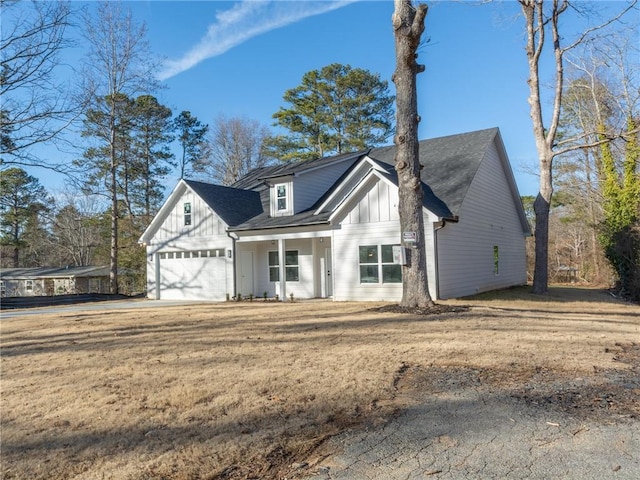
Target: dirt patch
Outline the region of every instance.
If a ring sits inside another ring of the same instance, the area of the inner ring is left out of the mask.
[[[325,302],[268,303],[247,302],[67,313],[7,319],[1,321],[0,352],[2,359],[2,478],[63,479],[78,477],[85,479],[234,479],[290,477],[314,448],[346,428],[382,423],[414,398],[467,385],[502,391],[517,401],[602,417],[603,421],[637,419],[638,349],[640,310],[598,290],[554,289],[547,298],[532,297],[525,289],[442,303],[442,310],[429,314],[399,311],[389,304]]]
[[[469,311],[471,307],[465,306],[460,306],[444,304],[438,304],[428,307],[405,307],[395,304],[391,304],[371,309],[371,311],[379,313],[397,313],[428,316],[431,319],[435,319],[444,314],[456,314]]]
[[[414,366],[405,365],[394,383],[400,396],[413,399],[458,389],[472,388],[479,391],[498,392],[531,406],[546,411],[559,411],[587,421],[612,423],[640,419],[640,345],[631,342],[614,344],[611,348],[605,347],[605,352],[611,353],[613,361],[621,362],[620,368],[600,368],[593,366],[592,372],[584,371],[578,377],[553,368],[512,363],[508,369],[484,368],[453,368]]]

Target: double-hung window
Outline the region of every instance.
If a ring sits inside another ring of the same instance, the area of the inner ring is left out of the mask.
[[[276,195],[277,211],[282,211],[287,210],[287,186],[284,184],[280,184],[276,186]]]
[[[191,209],[191,203],[189,202],[185,202],[183,206],[184,216],[184,226],[190,226],[192,222]]]
[[[402,272],[401,265],[394,263],[393,249],[393,245],[367,245],[359,247],[359,259],[360,283],[365,284],[394,283],[402,283]]]
[[[285,279],[289,282],[295,282],[299,281],[299,255],[297,250],[289,250],[285,252]],[[279,256],[277,251],[268,251],[269,275],[269,282],[277,282],[280,280],[279,271],[280,273],[279,264]]]

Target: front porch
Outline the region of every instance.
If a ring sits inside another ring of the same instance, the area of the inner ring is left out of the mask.
[[[329,298],[333,297],[332,254],[332,232],[328,230],[307,231],[303,232],[292,231],[269,234],[252,235],[243,233],[235,239],[236,293],[245,297],[251,294],[255,297],[273,297],[277,296],[284,301],[290,300],[292,293],[294,298],[306,299],[313,298]]]

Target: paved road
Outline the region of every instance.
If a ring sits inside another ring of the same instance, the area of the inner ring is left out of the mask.
[[[84,303],[72,305],[64,305],[23,309],[5,310],[0,311],[0,319],[4,320],[19,317],[49,314],[56,314],[70,312],[101,310],[144,308],[181,305],[189,305],[207,303],[202,301],[159,300],[139,299],[133,300],[120,300],[89,303]]]
[[[350,431],[332,439],[309,461],[308,478],[313,480],[486,479],[578,479],[583,480],[640,479],[640,419],[621,418],[585,421],[565,413],[550,413],[542,408],[528,405],[504,395],[464,387],[457,391],[433,395],[407,408],[396,418],[383,425],[363,431]]]

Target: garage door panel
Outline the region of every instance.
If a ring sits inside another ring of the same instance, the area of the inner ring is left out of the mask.
[[[187,300],[225,300],[227,292],[226,283],[226,262],[224,257],[208,257],[204,258],[172,259],[160,260],[160,299]]]

